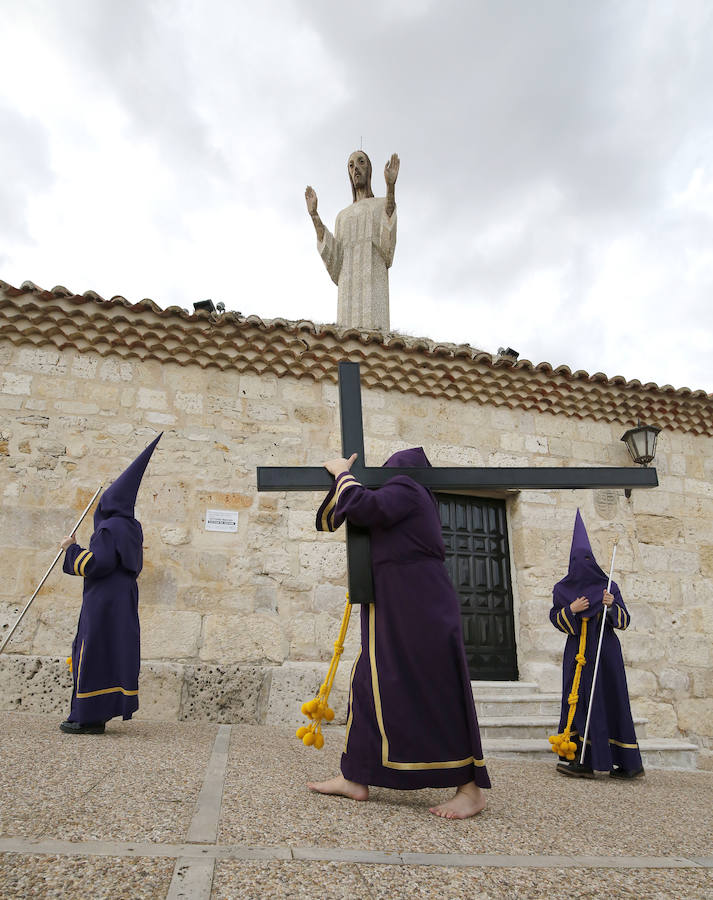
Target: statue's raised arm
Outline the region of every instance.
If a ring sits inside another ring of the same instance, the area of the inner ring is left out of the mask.
[[[395,198],[395,185],[398,175],[400,165],[400,161],[398,155],[394,153],[386,164],[384,171],[387,192],[385,209],[386,215],[390,217],[394,212],[396,207]]]
[[[316,232],[319,252],[332,279],[338,286],[338,300],[337,323],[342,326],[385,331],[389,331],[388,269],[392,264],[396,240],[396,216],[395,185],[399,172],[400,162],[397,154],[393,154],[385,167],[386,197],[375,198],[371,187],[372,165],[366,153],[360,149],[350,155],[347,166],[352,192],[353,203],[338,214],[333,234],[324,224],[317,211],[317,194],[309,185],[305,192],[305,201]]]
[[[316,193],[311,186],[307,186],[305,192],[305,196],[308,213],[313,221],[319,244],[324,240],[324,236],[325,228],[317,211],[318,202]]]

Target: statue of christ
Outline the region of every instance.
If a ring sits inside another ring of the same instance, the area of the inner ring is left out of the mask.
[[[392,264],[396,241],[396,216],[395,187],[400,165],[398,155],[393,154],[385,166],[386,198],[375,198],[371,188],[371,163],[367,154],[360,150],[352,153],[348,161],[348,172],[352,189],[353,203],[338,214],[333,235],[324,225],[317,211],[317,196],[313,188],[308,186],[305,192],[307,209],[315,227],[319,252],[332,279],[338,286],[337,323],[341,326],[388,332],[390,328],[389,313],[388,269]]]

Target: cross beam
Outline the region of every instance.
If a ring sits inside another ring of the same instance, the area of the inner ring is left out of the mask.
[[[343,457],[347,458],[355,451],[358,455],[351,471],[366,488],[378,488],[397,475],[407,475],[433,491],[521,490],[626,489],[658,486],[657,470],[650,468],[614,467],[519,467],[498,468],[476,467],[390,468],[365,466],[359,363],[339,362],[339,391]],[[334,481],[324,467],[257,467],[257,491],[329,491]],[[347,549],[349,596],[352,603],[373,603],[373,590],[368,530],[347,523]]]

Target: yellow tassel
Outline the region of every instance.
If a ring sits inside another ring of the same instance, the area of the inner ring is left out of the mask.
[[[334,645],[334,653],[324,682],[321,686],[317,696],[301,705],[301,712],[313,721],[309,728],[303,727],[299,728],[296,733],[305,746],[313,746],[317,749],[321,749],[324,745],[324,738],[321,732],[321,720],[332,721],[335,715],[334,710],[329,707],[327,701],[333,684],[340,658],[342,654],[351,612],[351,606],[347,592],[347,602],[345,608],[338,638]]]
[[[70,674],[72,674],[73,670],[72,663],[72,657],[70,656],[66,658],[66,664],[68,665]]]
[[[578,652],[575,657],[577,663],[568,700],[569,710],[565,729],[561,734],[549,736],[552,751],[571,761],[575,759],[576,743],[571,741],[571,729],[579,697],[578,693],[581,679],[582,670],[587,661],[584,654],[586,648],[587,620],[583,618],[582,622]]]

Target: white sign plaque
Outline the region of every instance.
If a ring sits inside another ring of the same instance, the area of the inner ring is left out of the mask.
[[[205,531],[232,532],[237,532],[238,528],[238,510],[220,510],[208,509],[206,512]]]

